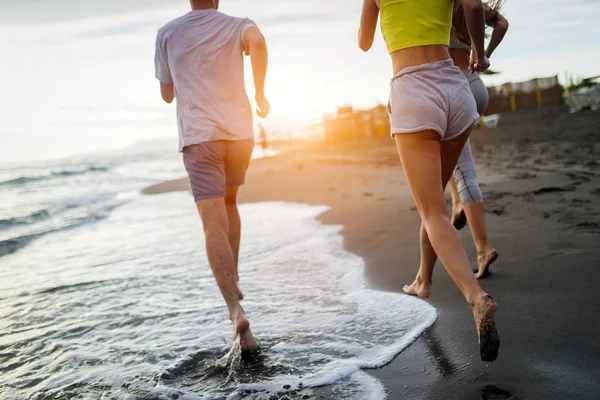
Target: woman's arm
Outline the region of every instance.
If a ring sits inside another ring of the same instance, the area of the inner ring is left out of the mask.
[[[481,0],[458,0],[463,7],[468,28],[472,41],[475,58],[472,62],[472,66],[471,69],[477,71],[483,71],[489,68],[489,62],[485,54],[485,11]]]
[[[376,27],[379,15],[379,10],[374,0],[364,0],[358,37],[358,42],[360,49],[366,52],[372,47],[376,30]]]
[[[502,41],[508,29],[509,25],[508,20],[499,12],[488,7],[486,7],[486,25],[493,27],[493,32],[488,46],[485,53],[486,57],[490,58],[494,51]]]

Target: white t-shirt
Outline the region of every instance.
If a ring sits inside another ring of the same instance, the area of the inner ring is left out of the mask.
[[[243,38],[246,29],[256,25],[252,20],[228,16],[213,9],[193,11],[168,23],[158,31],[155,58],[156,78],[163,83],[173,84],[176,96],[180,151],[187,146],[213,140],[240,140],[253,138],[253,116],[251,107],[245,88],[244,77],[243,54],[247,47]]]

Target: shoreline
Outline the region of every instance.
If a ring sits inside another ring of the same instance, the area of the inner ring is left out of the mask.
[[[482,288],[497,298],[500,306],[497,320],[502,342],[498,362],[486,364],[479,360],[473,319],[469,308],[441,265],[437,263],[430,302],[438,311],[438,320],[429,330],[384,368],[366,371],[384,382],[390,398],[439,399],[592,398],[600,388],[594,373],[600,366],[597,356],[600,346],[594,339],[600,329],[600,322],[588,317],[600,309],[600,297],[596,294],[600,279],[594,268],[600,261],[596,248],[600,231],[600,172],[595,161],[600,150],[596,144],[600,139],[600,119],[592,113],[569,115],[567,110],[558,107],[506,115],[495,130],[474,130],[472,143],[486,203],[488,228],[492,243],[501,256],[492,268],[492,276],[481,282]],[[419,262],[418,239],[419,217],[406,184],[393,142],[388,137],[330,145],[312,144],[272,158],[254,161],[248,173],[247,184],[240,190],[240,202],[285,201],[329,206],[330,210],[318,217],[323,223],[343,225],[344,248],[365,259],[367,284],[374,289],[399,292],[403,285],[413,281]],[[183,178],[144,190],[146,194],[169,190],[186,190],[187,180]],[[474,246],[467,228],[460,231],[468,254],[474,266]]]

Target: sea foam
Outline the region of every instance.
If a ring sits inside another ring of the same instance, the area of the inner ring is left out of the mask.
[[[5,257],[0,273],[1,286],[14,295],[0,300],[0,320],[17,315],[19,329],[7,328],[0,354],[0,387],[10,387],[9,395],[33,398],[63,393],[88,397],[145,399],[160,396],[181,399],[262,399],[311,396],[326,385],[333,399],[384,399],[386,395],[383,384],[363,370],[386,365],[436,320],[436,311],[424,301],[400,294],[376,291],[365,287],[363,259],[345,250],[340,226],[324,225],[316,219],[327,207],[288,203],[242,204],[243,237],[240,261],[240,283],[246,299],[243,303],[263,352],[256,360],[232,363],[227,357],[231,347],[231,323],[206,261],[201,225],[189,194],[175,193],[160,196],[138,198],[114,211],[106,220],[38,240],[20,252]],[[36,270],[36,274],[14,274],[17,265],[21,271]]]

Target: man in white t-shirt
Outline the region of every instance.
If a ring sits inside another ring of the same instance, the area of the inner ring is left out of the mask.
[[[268,56],[265,39],[253,21],[229,16],[217,11],[220,0],[190,0],[192,11],[170,22],[158,31],[155,58],[156,77],[160,82],[161,96],[168,104],[177,98],[177,116],[179,135],[179,146],[190,181],[191,189],[204,227],[208,260],[219,288],[227,304],[230,318],[234,325],[234,339],[239,338],[242,350],[251,351],[258,348],[250,329],[250,324],[240,304],[243,297],[238,285],[238,259],[241,230],[241,224],[236,202],[238,188],[243,184],[254,146],[253,118],[251,106],[246,93],[244,82],[243,53],[250,54],[253,72],[258,116],[265,118],[271,109],[264,93]]]

